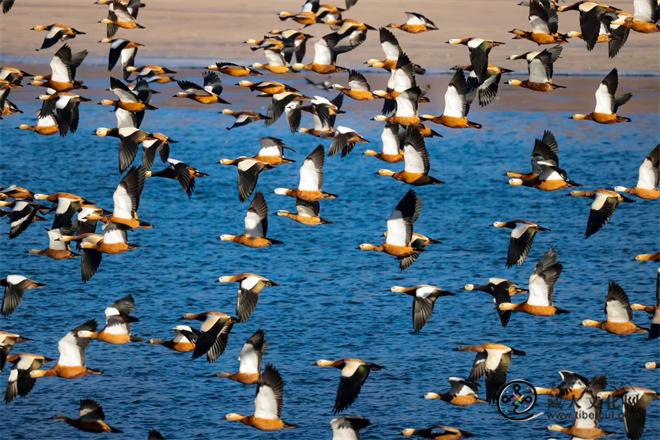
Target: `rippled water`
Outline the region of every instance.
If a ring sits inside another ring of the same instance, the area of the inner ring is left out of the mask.
[[[17,313],[0,321],[0,328],[19,332],[35,340],[14,349],[57,357],[57,340],[74,327],[92,317],[102,322],[104,307],[127,293],[133,294],[137,302],[135,333],[145,337],[168,338],[181,313],[211,310],[234,311],[235,285],[218,285],[217,276],[246,272],[260,273],[282,284],[265,291],[251,320],[233,328],[226,352],[215,365],[145,343],[122,346],[92,343],[87,351],[89,367],[105,370],[105,375],[70,381],[54,378],[39,380],[30,396],[0,408],[4,439],[57,439],[89,436],[47,419],[59,413],[75,415],[79,398],[93,398],[102,403],[109,423],[124,430],[124,438],[145,438],[149,429],[156,428],[171,439],[234,438],[327,438],[339,372],[315,368],[316,358],[358,357],[386,366],[371,375],[349,414],[364,415],[374,424],[363,432],[363,439],[398,438],[401,428],[441,423],[461,427],[486,438],[550,438],[546,425],[557,422],[544,416],[523,424],[504,420],[493,406],[484,405],[463,409],[421,398],[426,391],[446,391],[448,376],[467,376],[474,355],[452,351],[459,343],[503,342],[528,353],[514,358],[508,378],[525,378],[542,387],[559,383],[558,369],[574,370],[589,377],[605,373],[613,384],[659,387],[658,372],[643,369],[644,362],[658,359],[658,345],[639,336],[619,337],[578,325],[585,318],[601,319],[608,280],[619,281],[634,302],[653,303],[656,265],[635,263],[636,253],[658,251],[658,203],[642,201],[620,207],[608,226],[586,241],[583,237],[590,201],[531,189],[506,187],[505,170],[527,170],[533,139],[545,129],[554,130],[560,145],[562,167],[587,188],[635,184],[638,164],[658,140],[658,115],[633,114],[633,123],[608,127],[569,121],[564,113],[485,112],[472,115],[485,128],[480,131],[442,131],[444,138],[428,140],[432,174],[446,182],[443,186],[417,189],[424,206],[416,230],[443,241],[429,248],[409,270],[400,272],[394,258],[355,250],[360,242],[380,242],[388,214],[408,188],[403,184],[374,174],[385,164],[361,155],[360,145],[347,159],[329,158],[326,162],[325,190],[340,197],[322,204],[322,215],[335,223],[312,229],[283,218],[270,218],[270,235],[285,244],[257,251],[217,240],[220,233],[240,233],[247,204],[238,203],[235,168],[217,165],[218,158],[255,154],[261,135],[280,136],[298,152],[290,153],[299,163],[319,142],[306,135],[292,136],[282,121],[268,131],[261,123],[227,132],[230,120],[201,105],[184,109],[164,107],[145,119],[145,129],[165,132],[180,142],[173,146],[173,156],[209,173],[189,201],[175,181],[148,180],[139,214],[156,228],[131,234],[131,241],[141,245],[135,252],[105,257],[99,272],[87,285],[80,281],[78,260],[55,261],[26,254],[28,249],[46,247],[45,223],[35,224],[16,240],[1,239],[0,252],[3,273],[22,273],[48,285],[27,295]],[[23,99],[26,115],[0,121],[0,171],[2,184],[16,183],[40,192],[67,191],[80,194],[110,209],[117,181],[117,141],[90,135],[97,126],[114,126],[114,116],[96,105],[86,105],[77,136],[45,138],[13,129],[36,105]],[[301,425],[298,430],[266,434],[224,420],[225,412],[253,413],[254,388],[212,377],[216,371],[236,371],[241,344],[258,328],[264,328],[269,347],[263,361],[275,364],[286,381],[283,419]],[[496,275],[525,284],[534,265],[551,245],[558,249],[564,270],[556,288],[555,303],[572,313],[551,319],[515,314],[506,330],[501,326],[488,296],[461,290],[466,282],[481,283]],[[524,266],[505,269],[508,233],[491,227],[493,220],[532,219],[552,230],[538,236]],[[390,286],[432,283],[458,294],[438,300],[433,318],[419,335],[411,333],[411,299],[388,292]],[[265,194],[271,211],[293,208],[293,199],[272,195],[276,186],[296,186],[297,164],[262,173],[258,187]],[[356,128],[379,148],[380,125],[366,120],[377,113],[378,105],[350,105],[339,123]],[[649,409],[646,438],[659,436],[660,406],[656,401]],[[623,439],[623,426],[620,420],[604,420],[602,426]],[[646,315],[635,315],[637,323],[648,325]]]

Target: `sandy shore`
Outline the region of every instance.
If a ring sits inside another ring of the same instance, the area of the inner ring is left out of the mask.
[[[298,11],[302,0],[276,0],[265,2],[229,0],[197,0],[189,2],[178,0],[147,0],[138,20],[146,29],[129,31],[120,29],[118,35],[146,44],[138,56],[138,63],[158,60],[182,65],[201,66],[220,60],[261,61],[262,54],[252,52],[241,42],[250,37],[260,37],[265,32],[274,28],[299,28],[298,24],[290,21],[282,22],[275,15],[280,10]],[[511,39],[507,31],[515,27],[527,29],[527,9],[516,5],[516,0],[419,0],[404,3],[396,0],[361,0],[345,16],[362,20],[376,27],[405,20],[404,10],[410,9],[425,14],[440,27],[438,31],[414,35],[396,31],[399,41],[415,62],[432,70],[446,70],[454,65],[467,63],[467,50],[463,47],[453,47],[443,43],[450,38],[470,36],[499,40],[507,44],[492,51],[491,61],[504,66],[520,69],[525,66],[505,60],[508,55],[533,50],[538,46],[531,42]],[[93,0],[62,0],[55,2],[31,0],[17,0],[12,12],[0,18],[0,57],[11,60],[20,59],[27,62],[46,63],[53,51],[34,52],[40,45],[44,34],[28,30],[38,24],[65,23],[88,33],[76,38],[71,44],[77,49],[87,49],[91,52],[87,63],[105,63],[108,46],[96,43],[105,35],[105,26],[97,23],[106,13],[106,7],[93,4]],[[565,46],[563,55],[556,65],[555,72],[604,72],[616,66],[624,73],[660,72],[659,46],[660,34],[642,34],[631,32],[629,40],[619,55],[613,60],[608,59],[606,45],[599,45],[592,53],[587,53],[583,41],[574,40]],[[356,67],[369,58],[382,56],[375,31],[361,47],[339,58],[339,65]],[[560,32],[579,29],[578,14],[574,11],[560,14]],[[318,37],[330,31],[326,25],[314,25],[306,30]],[[616,1],[609,3],[624,9],[632,9],[632,1]],[[343,1],[336,0],[337,5],[343,5]],[[314,50],[309,47],[309,57]]]
[[[302,0],[281,0],[265,2],[198,0],[192,3],[172,0],[147,1],[147,7],[140,12],[139,22],[148,29],[128,31],[120,29],[117,35],[147,44],[138,54],[138,64],[158,62],[178,69],[176,77],[200,81],[200,69],[217,60],[261,61],[261,53],[251,51],[242,41],[274,28],[299,27],[296,23],[279,21],[275,14],[281,10],[297,11]],[[608,60],[605,47],[600,47],[588,54],[581,41],[567,44],[561,59],[555,65],[555,82],[568,87],[549,94],[542,94],[502,84],[497,101],[484,109],[475,104],[472,111],[527,111],[590,112],[594,104],[593,94],[600,79],[599,73],[618,67],[621,75],[638,73],[656,76],[621,76],[619,93],[630,92],[635,96],[625,107],[625,114],[659,111],[658,91],[660,87],[658,45],[660,34],[644,35],[632,32],[627,44],[615,60]],[[514,0],[418,0],[406,7],[423,13],[436,22],[441,30],[415,35],[396,31],[396,35],[413,60],[435,72],[447,71],[451,66],[468,62],[467,48],[450,46],[444,43],[448,38],[472,35],[506,41],[506,46],[495,48],[490,60],[517,71],[503,79],[526,77],[525,62],[503,60],[510,54],[536,49],[537,45],[526,41],[512,40],[506,31],[514,27],[526,28],[526,8],[516,6]],[[0,18],[1,61],[21,66],[33,73],[46,73],[48,62],[54,50],[35,51],[44,35],[28,29],[35,25],[61,21],[88,33],[70,42],[76,50],[88,49],[90,54],[77,75],[91,87],[84,94],[96,100],[106,96],[107,74],[105,67],[108,47],[97,42],[104,36],[105,26],[95,23],[106,14],[105,9],[89,0],[58,1],[58,6],[31,0],[18,0],[11,13]],[[405,19],[402,3],[390,0],[360,0],[358,5],[345,14],[378,26]],[[371,33],[364,45],[338,59],[340,65],[362,69],[364,59],[383,56],[376,33]],[[430,85],[432,103],[421,108],[424,113],[440,113],[449,75],[428,75],[417,77],[420,85]],[[265,109],[265,102],[234,86],[236,79],[224,76],[223,81],[236,109]],[[155,98],[157,106],[200,107],[194,103],[170,98],[178,86],[172,84],[156,86],[163,92]],[[277,75],[277,80],[284,81],[310,94],[330,95],[334,93],[311,89],[304,84],[304,76],[320,79],[318,74]],[[560,14],[560,31],[578,28],[577,12]],[[41,91],[28,87],[12,93],[17,103],[35,96]],[[367,76],[373,88],[384,88],[387,77],[379,72]],[[305,30],[321,36],[329,31],[327,26],[316,25]],[[346,73],[331,77],[333,82],[346,83]],[[615,1],[611,3],[624,8],[632,6],[630,1]],[[381,104],[372,103],[374,113],[378,113]],[[314,50],[310,47],[308,53],[309,60]]]

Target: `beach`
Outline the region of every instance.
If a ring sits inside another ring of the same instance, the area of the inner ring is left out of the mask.
[[[280,0],[265,2],[198,0],[191,2],[176,0],[145,1],[147,6],[140,12],[138,22],[146,28],[141,30],[120,30],[116,36],[130,39],[147,45],[139,51],[138,62],[172,63],[202,68],[212,62],[230,60],[247,62],[262,61],[263,55],[259,52],[253,52],[242,42],[249,38],[258,38],[271,29],[301,28],[293,21],[280,21],[275,14],[283,10],[297,12],[302,4],[301,0]],[[524,65],[504,59],[510,55],[538,49],[537,44],[524,40],[513,40],[508,31],[514,28],[528,29],[527,8],[518,6],[515,0],[420,0],[414,2],[414,8],[394,0],[361,0],[343,16],[363,21],[375,27],[406,20],[403,10],[409,7],[433,20],[440,29],[436,31],[415,35],[394,31],[402,46],[412,60],[430,70],[443,71],[468,62],[466,47],[453,47],[445,43],[450,38],[473,37],[502,41],[507,45],[493,49],[490,61],[501,66],[522,70]],[[95,4],[90,0],[72,0],[45,3],[33,0],[18,0],[10,13],[0,18],[0,57],[36,63],[46,63],[54,50],[34,51],[40,44],[44,34],[28,30],[38,24],[65,23],[88,34],[79,36],[70,43],[77,50],[86,49],[90,51],[89,62],[105,63],[108,47],[97,42],[105,36],[105,25],[96,23],[107,15],[107,8]],[[564,46],[562,57],[555,66],[555,73],[576,73],[605,72],[616,66],[623,73],[657,73],[660,69],[658,46],[660,34],[641,34],[632,31],[627,43],[616,58],[608,60],[606,44],[599,44],[591,53],[586,52],[584,41],[574,39]],[[382,57],[377,32],[370,32],[365,43],[358,49],[339,57],[338,64],[353,68],[361,67],[366,59]],[[578,12],[571,11],[559,14],[559,32],[579,30]],[[328,26],[317,24],[304,30],[318,37],[330,32]],[[608,3],[626,10],[632,9],[632,2],[616,0]],[[310,60],[314,54],[310,43],[307,53]],[[333,2],[342,7],[344,2]]]

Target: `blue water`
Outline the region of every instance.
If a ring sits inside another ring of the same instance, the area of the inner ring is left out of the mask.
[[[57,414],[76,415],[80,398],[96,398],[104,407],[107,422],[124,430],[124,438],[146,438],[149,429],[158,428],[168,439],[328,438],[339,371],[315,368],[315,359],[357,357],[386,366],[371,375],[348,414],[368,416],[373,425],[363,432],[363,439],[397,438],[404,427],[422,427],[437,423],[460,427],[487,439],[552,437],[545,427],[552,423],[571,424],[543,416],[527,423],[508,422],[487,404],[462,410],[439,401],[424,401],[425,391],[446,391],[448,376],[468,376],[474,355],[452,351],[460,343],[502,342],[528,353],[513,359],[508,378],[525,378],[542,387],[559,383],[558,369],[570,369],[589,377],[604,373],[614,386],[635,385],[659,388],[658,372],[642,368],[645,362],[658,359],[658,342],[647,342],[642,335],[622,337],[578,326],[582,319],[603,319],[603,302],[609,279],[621,283],[633,302],[653,303],[657,265],[635,263],[637,253],[658,251],[658,202],[641,201],[620,207],[609,224],[588,240],[582,238],[591,201],[506,185],[505,170],[527,170],[533,141],[545,129],[554,130],[561,148],[561,166],[587,188],[635,184],[640,161],[658,141],[658,114],[632,114],[633,122],[609,127],[567,120],[565,113],[475,112],[471,118],[485,126],[481,131],[441,131],[445,137],[427,140],[432,173],[446,185],[416,189],[424,205],[415,229],[443,242],[429,248],[409,270],[401,272],[392,257],[355,250],[360,242],[381,242],[387,216],[408,188],[403,184],[374,174],[384,163],[361,155],[361,145],[346,159],[328,158],[324,189],[340,197],[322,204],[322,215],[335,223],[311,229],[284,218],[270,217],[269,235],[285,244],[257,251],[217,240],[220,233],[241,233],[246,206],[237,200],[235,168],[217,165],[219,158],[255,154],[260,136],[280,136],[298,152],[289,154],[299,162],[319,143],[314,137],[290,134],[283,120],[268,130],[260,123],[226,132],[232,120],[203,105],[182,109],[160,104],[176,88],[164,85],[153,103],[163,108],[146,116],[144,129],[164,132],[180,142],[173,146],[173,156],[209,173],[189,201],[175,181],[149,179],[142,197],[139,216],[156,228],[129,234],[131,241],[141,246],[135,252],[105,257],[97,275],[87,284],[81,283],[78,260],[55,261],[26,254],[29,248],[46,248],[45,223],[34,224],[16,240],[8,241],[4,225],[0,257],[2,273],[21,273],[48,285],[29,293],[16,313],[0,321],[1,329],[16,331],[35,340],[14,348],[57,358],[57,340],[87,319],[103,320],[103,308],[129,292],[137,300],[135,334],[168,339],[181,313],[211,310],[234,312],[235,285],[219,285],[218,276],[254,271],[282,284],[265,291],[250,322],[234,326],[226,352],[215,365],[145,343],[122,346],[92,343],[87,350],[88,366],[104,370],[105,375],[70,381],[56,378],[39,380],[30,396],[0,407],[3,439],[52,439],[92,437],[47,419]],[[17,102],[27,114],[0,121],[0,179],[3,185],[18,184],[39,192],[73,191],[109,209],[117,182],[117,140],[91,136],[96,126],[114,127],[114,115],[96,105],[85,105],[79,132],[74,136],[46,138],[12,128],[30,119],[36,103],[26,91]],[[236,371],[241,344],[258,328],[264,328],[269,347],[263,361],[275,364],[286,381],[283,419],[301,425],[298,430],[267,434],[224,420],[225,412],[253,413],[254,388],[211,376],[218,371]],[[561,317],[545,318],[517,314],[502,328],[487,294],[463,291],[465,282],[481,283],[496,275],[525,284],[534,265],[550,246],[557,247],[564,270],[555,290],[555,304],[572,312]],[[505,269],[508,233],[490,226],[494,220],[531,219],[552,230],[538,235],[527,262],[521,267]],[[438,300],[433,318],[419,335],[411,333],[411,299],[388,292],[392,285],[410,285],[431,283],[458,294]],[[294,200],[272,194],[274,187],[297,185],[298,164],[263,172],[257,188],[265,193],[270,211],[293,208]],[[378,113],[379,105],[346,103],[349,112],[337,121],[359,130],[379,150],[380,125],[367,119]],[[660,432],[660,406],[656,401],[649,409],[645,438],[657,438]],[[624,437],[621,420],[602,420],[602,427]],[[248,92],[231,90],[229,95],[236,103]],[[648,326],[647,315],[635,314],[637,323]],[[541,399],[538,410],[547,411],[547,401]],[[440,111],[440,100],[427,110]]]

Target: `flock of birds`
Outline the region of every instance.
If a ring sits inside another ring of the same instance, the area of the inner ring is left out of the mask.
[[[291,131],[331,140],[328,155],[348,156],[357,144],[369,142],[353,128],[334,125],[345,97],[359,101],[383,100],[382,112],[372,119],[384,123],[381,151],[367,150],[363,153],[391,165],[403,162],[403,170],[380,169],[377,174],[415,186],[443,184],[432,175],[424,138],[438,135],[431,123],[454,129],[483,127],[467,118],[474,99],[483,107],[495,100],[502,75],[512,71],[489,63],[489,51],[505,43],[478,38],[455,38],[446,43],[467,46],[470,64],[454,67],[442,115],[420,114],[418,105],[430,101],[415,79],[425,69],[411,61],[398,43],[394,31],[424,33],[439,29],[431,20],[416,12],[406,12],[407,20],[378,29],[385,59],[368,59],[367,66],[391,72],[386,90],[372,90],[363,73],[337,66],[338,55],[356,49],[376,27],[343,16],[358,0],[346,0],[346,9],[307,0],[299,12],[280,12],[279,19],[304,25],[301,29],[274,30],[262,38],[245,41],[253,51],[263,51],[267,62],[244,66],[223,61],[207,67],[202,84],[174,79],[175,70],[156,65],[136,66],[136,55],[142,44],[116,36],[118,29],[142,29],[137,17],[144,4],[137,0],[97,0],[108,8],[104,43],[110,45],[108,71],[120,65],[123,78],[110,77],[111,98],[98,103],[115,109],[117,127],[96,129],[96,136],[119,138],[118,169],[124,175],[113,194],[114,207],[110,212],[82,196],[66,192],[41,194],[13,184],[0,191],[1,214],[10,220],[9,239],[15,239],[34,222],[47,220],[45,216],[55,210],[46,248],[29,252],[57,260],[80,257],[82,282],[90,282],[105,256],[136,250],[127,233],[153,227],[137,215],[145,180],[155,177],[175,179],[190,198],[199,179],[208,175],[172,156],[173,138],[140,128],[146,112],[158,110],[149,102],[157,91],[150,86],[176,82],[180,90],[174,96],[206,105],[227,104],[219,74],[240,78],[305,71],[327,74],[348,71],[347,85],[307,80],[318,89],[338,91],[337,97],[309,96],[282,82],[241,80],[238,85],[271,100],[267,115],[255,111],[222,109],[222,113],[236,119],[229,130],[263,120],[268,127],[285,115]],[[607,41],[610,58],[617,56],[630,32],[657,33],[660,1],[635,0],[633,15],[606,4],[583,1],[562,7],[554,0],[529,0],[530,31],[513,29],[514,38],[554,46],[508,57],[527,60],[529,78],[508,80],[510,85],[548,94],[560,86],[553,82],[553,66],[570,38],[584,39],[588,50]],[[106,325],[99,330],[95,319],[75,327],[58,342],[59,357],[52,369],[43,368],[53,360],[41,354],[10,353],[15,345],[31,340],[18,333],[0,330],[0,369],[12,363],[4,402],[29,395],[39,378],[50,376],[71,379],[103,373],[86,365],[85,351],[92,340],[118,345],[144,341],[131,333],[135,300],[129,294],[105,308]],[[2,118],[22,111],[8,97],[28,77],[32,86],[46,87],[36,124],[17,126],[44,136],[77,132],[80,104],[89,101],[77,91],[87,87],[75,75],[87,54],[64,44],[52,55],[50,75],[33,75],[9,65],[0,69],[0,107]],[[623,399],[624,429],[629,439],[640,439],[644,430],[646,408],[660,393],[637,385],[606,392],[607,379],[600,375],[590,380],[577,373],[561,370],[562,383],[552,388],[537,388],[537,393],[574,401],[576,416],[572,426],[550,425],[549,430],[591,440],[609,435],[599,425],[600,404],[605,399]],[[183,314],[182,319],[202,322],[200,326],[176,325],[173,339],[150,339],[146,342],[216,362],[225,350],[233,325],[248,322],[264,289],[279,284],[255,273],[219,277],[221,283],[238,283],[235,315],[217,311]],[[295,162],[285,156],[286,144],[276,137],[263,137],[257,155],[220,160],[220,164],[237,167],[237,192],[241,203],[251,199],[240,235],[222,234],[219,239],[258,249],[282,243],[268,236],[268,207],[263,192],[255,192],[260,172]],[[241,348],[239,371],[217,375],[258,389],[253,415],[227,414],[225,419],[266,431],[277,431],[297,426],[282,419],[284,382],[275,365],[261,363],[266,343],[264,330],[257,330]],[[563,269],[556,249],[549,249],[530,274],[527,289],[505,279],[492,278],[484,285],[467,284],[464,288],[490,294],[503,327],[515,311],[543,317],[569,313],[554,304],[553,291]],[[450,389],[443,393],[426,393],[426,400],[439,399],[460,407],[496,401],[513,357],[525,352],[496,342],[456,348],[476,355],[468,378],[449,377]],[[359,250],[379,252],[396,258],[402,270],[410,267],[435,240],[412,230],[423,206],[417,193],[410,189],[396,204],[387,220],[383,244],[360,243]],[[648,200],[659,200],[660,146],[655,146],[640,166],[636,186],[572,191],[571,196],[593,199],[584,237],[597,233],[609,221],[619,204],[634,202],[628,195]],[[631,304],[622,286],[611,281],[604,301],[606,317],[603,321],[585,320],[582,324],[618,335],[647,334],[650,340],[660,335],[660,274],[655,305]],[[273,193],[295,198],[295,211],[277,211],[276,215],[310,226],[332,223],[320,216],[320,203],[339,197],[323,191],[325,148],[321,143],[303,160],[297,188],[276,188]],[[534,141],[529,172],[508,171],[509,185],[556,191],[579,186],[559,164],[559,144],[550,130]],[[349,358],[317,361],[316,366],[340,369],[340,379],[334,407],[335,415],[351,407],[370,374],[384,367],[367,361]],[[613,68],[597,86],[594,112],[574,115],[570,118],[608,124],[631,121],[616,112],[632,95],[617,96],[618,72]],[[536,234],[549,230],[533,221],[517,219],[494,222],[493,227],[511,229],[506,266],[524,264]],[[437,299],[454,293],[430,285],[392,286],[391,291],[412,297],[412,326],[417,333],[431,317]],[[53,418],[88,432],[122,432],[107,423],[101,406],[91,399],[80,400],[79,418],[60,416]],[[1,314],[8,317],[19,307],[26,292],[44,285],[19,274],[8,274],[0,282],[4,288]],[[334,440],[358,439],[370,420],[359,416],[339,416],[331,421]],[[47,32],[39,51],[85,33],[64,24],[37,25],[32,30]],[[402,435],[441,439],[458,439],[475,435],[453,426],[435,426],[423,429],[404,428]],[[558,12],[578,10],[581,32],[558,33]],[[313,24],[328,25],[332,31],[315,41],[312,63],[304,63],[307,41],[314,37],[304,30]],[[652,316],[650,331],[633,322],[633,311],[642,311]],[[660,261],[660,253],[637,255],[639,261]],[[486,400],[479,398],[477,380],[486,380]],[[313,128],[301,127],[303,112],[312,116]],[[166,168],[152,171],[157,154]],[[7,13],[15,1],[2,0],[3,12]],[[527,294],[525,302],[514,303],[512,296]],[[148,438],[163,438],[156,430]],[[141,146],[140,164],[135,163]]]

